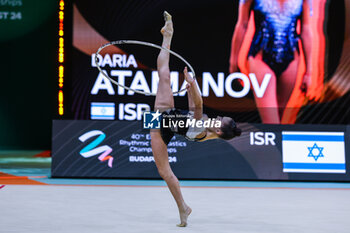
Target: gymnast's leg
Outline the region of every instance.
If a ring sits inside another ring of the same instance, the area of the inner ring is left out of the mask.
[[[289,112],[286,108],[287,104],[292,93],[294,89],[298,73],[298,71],[299,61],[300,61],[298,52],[294,52],[294,59],[289,65],[285,71],[280,76],[277,84],[277,88],[278,102],[280,113],[281,118],[283,118],[284,111],[285,112]]]
[[[258,109],[262,122],[268,124],[279,124],[280,122],[279,111],[278,107],[276,87],[277,83],[276,76],[274,72],[262,59],[262,53],[260,52],[254,57],[248,57],[250,73],[254,73],[258,80],[259,84],[261,84],[263,77],[267,74],[271,74],[271,78],[263,97],[259,98],[254,94],[256,105]]]
[[[180,189],[179,182],[170,167],[169,162],[167,147],[162,138],[159,130],[151,130],[151,144],[154,157],[157,168],[160,175],[166,182],[170,191],[174,198],[178,207],[181,223],[176,226],[185,227],[187,224],[187,219],[192,209],[185,203]],[[157,60],[157,67],[159,75],[159,81],[155,104],[155,110],[163,111],[174,107],[174,101],[170,84],[169,55],[169,51],[161,50]],[[171,41],[173,33],[173,27],[171,17],[167,12],[164,13],[165,21],[165,25],[162,29],[161,32],[163,36],[163,41],[162,46],[170,49]]]

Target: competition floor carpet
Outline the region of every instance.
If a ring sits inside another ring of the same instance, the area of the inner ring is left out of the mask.
[[[157,180],[150,180],[54,179],[50,178],[50,167],[51,161],[46,152],[30,151],[1,151],[0,156],[0,232],[46,232],[87,232],[119,232],[123,233],[134,232],[191,232],[209,233],[224,232],[276,232],[280,233],[299,232],[315,233],[324,232],[350,232],[350,183],[254,182],[220,181],[181,181],[183,195],[193,211],[189,219],[189,224],[187,228],[179,228],[174,225],[179,222],[176,205],[163,181]]]

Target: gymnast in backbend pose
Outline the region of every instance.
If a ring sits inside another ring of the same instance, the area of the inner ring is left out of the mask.
[[[201,142],[206,140],[218,138],[226,139],[230,139],[241,134],[241,130],[237,128],[233,119],[229,117],[218,117],[214,119],[221,122],[221,127],[199,128],[162,128],[159,130],[151,130],[151,144],[154,157],[157,168],[160,175],[166,182],[177,204],[181,222],[176,226],[185,227],[187,224],[187,219],[192,209],[186,204],[182,196],[178,180],[171,169],[168,157],[167,145],[173,137],[175,133],[185,136],[189,140]],[[203,112],[202,99],[194,79],[188,73],[187,68],[184,69],[184,75],[187,82],[187,90],[189,106],[190,111],[181,110],[174,108],[174,100],[170,83],[169,56],[169,52],[164,49],[160,51],[157,61],[157,67],[159,75],[159,82],[155,102],[155,110],[162,112],[164,118],[169,115],[180,116],[185,115],[190,118],[198,120],[204,120],[209,118]],[[173,34],[173,25],[171,15],[164,11],[165,24],[161,31],[163,38],[162,47],[170,49],[171,42]]]
[[[310,15],[312,15],[311,0],[240,0],[239,7],[239,14],[232,40],[230,64],[230,73],[237,72],[238,68],[238,57],[247,29],[250,13],[254,11],[255,32],[248,55],[249,72],[255,74],[260,84],[265,74],[271,74],[271,79],[263,97],[259,98],[255,96],[255,101],[263,123],[279,124],[288,101],[294,88],[297,76],[300,59],[300,53],[298,45],[300,39],[305,56],[305,63],[306,69],[300,89],[305,93],[310,85],[311,81],[312,66],[311,61],[311,49],[312,37],[310,25]],[[300,19],[301,31],[300,36],[297,31],[297,24]]]

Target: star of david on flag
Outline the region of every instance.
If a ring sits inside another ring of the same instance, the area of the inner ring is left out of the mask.
[[[345,160],[344,132],[312,132],[290,131],[282,131],[282,145],[283,167],[283,172],[306,173],[346,173]]]
[[[323,157],[325,156],[322,153],[323,149],[324,149],[323,147],[319,147],[315,142],[314,145],[312,147],[308,147],[309,152],[308,157],[313,157],[317,162],[318,158]],[[314,150],[316,150],[316,153],[314,153]]]

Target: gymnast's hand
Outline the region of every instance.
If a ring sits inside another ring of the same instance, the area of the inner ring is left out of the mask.
[[[188,72],[187,67],[185,67],[184,70],[184,75],[186,82],[187,80],[186,88],[189,89],[191,88],[194,83],[195,79],[194,81],[194,77],[193,79]]]

